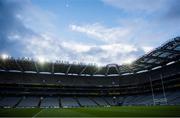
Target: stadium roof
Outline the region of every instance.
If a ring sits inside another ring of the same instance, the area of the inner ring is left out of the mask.
[[[132,63],[133,64],[125,65],[109,64],[105,66],[99,67],[98,67],[94,65],[74,64],[65,63],[61,62],[57,62],[53,63],[54,62],[35,61],[27,58],[17,59],[15,59],[6,55],[2,55],[0,59],[0,70],[3,71],[15,72],[32,73],[37,73],[56,74],[86,76],[115,76],[131,74],[144,72],[155,69],[160,68],[163,66],[169,65],[176,62],[180,61],[180,37],[176,37],[176,38],[170,40],[161,46],[155,49],[149,53],[144,55]]]

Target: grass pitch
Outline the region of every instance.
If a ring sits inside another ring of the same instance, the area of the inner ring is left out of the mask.
[[[147,106],[149,107],[143,106],[124,106],[120,107],[102,107],[84,108],[68,108],[50,109],[32,108],[20,108],[0,109],[0,116],[3,117],[176,117],[180,117],[180,106]]]

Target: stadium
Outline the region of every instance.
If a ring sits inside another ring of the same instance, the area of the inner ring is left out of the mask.
[[[180,116],[179,110],[180,100],[180,37],[175,38],[170,40],[139,58],[131,64],[122,65],[112,64],[98,67],[94,65],[77,64],[57,62],[53,63],[49,62],[41,62],[26,58],[21,58],[17,59],[3,55],[1,56],[0,61],[0,116],[8,117],[11,116],[26,116],[31,117],[50,116],[48,117],[57,116],[74,116],[78,117],[82,116],[84,117],[97,116],[101,117],[103,116],[107,117],[120,116]]]
[[[180,22],[180,0],[0,0],[0,117],[99,117],[180,117]]]

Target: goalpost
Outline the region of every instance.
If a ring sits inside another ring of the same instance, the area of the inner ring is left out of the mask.
[[[162,74],[158,75],[160,76],[161,85],[160,85],[162,88],[162,92],[163,96],[160,98],[156,98],[156,94],[155,96],[152,80],[151,75],[149,77],[151,89],[153,102],[153,105],[167,105],[168,103],[167,104],[167,99],[164,85],[163,79],[163,75]]]

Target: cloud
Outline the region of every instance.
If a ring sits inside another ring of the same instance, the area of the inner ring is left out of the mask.
[[[94,57],[98,57],[96,61],[96,62],[100,63],[104,62],[105,63],[115,63],[113,62],[120,64],[125,63],[129,63],[133,61],[145,53],[149,52],[153,49],[159,46],[163,43],[167,41],[167,40],[175,37],[179,34],[180,28],[180,23],[176,22],[161,20],[162,16],[158,16],[155,21],[154,17],[150,20],[146,18],[142,17],[127,17],[119,19],[119,21],[116,27],[108,27],[103,24],[98,23],[90,24],[79,24],[81,25],[73,24],[68,27],[74,32],[82,34],[87,36],[91,39],[100,40],[105,44],[98,46],[93,47],[88,51],[85,53],[89,55],[94,55]],[[131,11],[127,11],[129,12],[133,12],[133,10]],[[146,15],[150,13],[150,11],[146,14]]]
[[[104,3],[112,6],[116,7],[125,11],[132,12],[136,11],[143,12],[141,11],[148,12],[152,12],[162,9],[163,5],[162,7],[162,4],[166,3],[167,0],[102,0]]]
[[[12,53],[13,50],[18,52],[16,48],[17,47],[21,45],[22,44],[20,44],[14,40],[22,36],[23,34],[23,38],[25,36],[34,34],[30,29],[26,28],[22,22],[21,22],[17,16],[18,13],[22,10],[23,10],[23,4],[27,4],[26,3],[25,1],[7,0],[1,0],[0,3],[0,36],[0,40],[1,44],[0,49],[2,51],[8,51]],[[11,49],[8,47],[11,46]],[[26,33],[27,32],[29,33]]]
[[[121,43],[117,44],[118,43],[114,44],[107,44],[99,46],[100,45],[95,45],[91,47],[89,51],[83,53],[83,55],[95,56],[93,57],[96,58],[96,62],[98,62],[98,64],[102,64],[101,65],[109,63],[115,63],[120,64],[127,63],[127,60],[132,61],[134,61],[139,56],[143,54],[144,52],[143,50],[138,48],[135,46],[128,44],[119,44]]]
[[[179,4],[180,6],[180,1],[178,0],[102,0],[103,3],[112,7],[116,8],[121,11],[124,11],[127,16],[128,17],[121,17],[119,20],[121,25],[124,24],[127,26],[127,24],[132,24],[134,27],[136,24],[136,33],[145,32],[143,36],[139,36],[140,39],[145,39],[149,37],[153,37],[153,39],[155,35],[159,41],[159,39],[163,41],[164,41],[170,38],[175,37],[180,34],[179,33],[180,27],[179,23],[180,19],[180,9]],[[150,43],[149,40],[148,43]]]
[[[71,49],[75,52],[80,53],[88,51],[91,47],[91,46],[79,43],[73,42],[62,42],[61,45],[65,48]],[[72,47],[72,45],[73,45],[73,46]]]
[[[136,48],[143,47],[153,47],[152,44],[152,42],[156,42],[155,40],[159,41],[158,40],[157,36],[162,34],[160,33],[162,32],[153,32],[156,30],[151,30],[155,27],[152,23],[150,26],[149,22],[146,21],[142,19],[136,18],[138,19],[123,19],[119,20],[119,25],[118,25],[115,27],[107,27],[102,24],[99,23],[82,25],[71,25],[69,26],[71,30],[71,31],[79,33],[83,35],[83,34],[89,37],[99,41],[100,40],[105,43],[108,44],[112,44],[112,45],[116,43],[122,45],[117,45],[120,47],[124,47],[124,45],[129,45],[127,44],[136,45],[135,49]],[[144,30],[147,29],[149,30]],[[140,42],[142,43],[139,43]]]
[[[152,20],[156,20],[160,19],[160,21],[168,19],[169,20],[171,20],[180,19],[180,9],[179,4],[180,6],[180,1],[178,0],[101,0],[106,4],[112,6],[121,10],[136,17],[147,17]]]
[[[34,58],[38,58],[38,56],[44,57],[49,59],[52,60],[60,59],[59,55],[65,54],[64,53],[66,49],[59,45],[60,39],[56,40],[57,38],[56,33],[52,31],[56,30],[53,23],[50,18],[52,18],[52,14],[49,12],[44,11],[37,7],[32,4],[31,1],[27,0],[1,0],[0,3],[0,26],[1,24],[0,31],[0,44],[1,42],[0,51],[2,53],[7,53],[15,57],[23,57],[25,56]],[[62,58],[64,57],[63,55]]]
[[[166,40],[173,34],[177,34],[180,28],[179,24],[171,23],[167,21],[163,23],[154,21],[155,20],[149,21],[147,19],[134,17],[132,18],[122,18],[118,20],[118,25],[115,27],[108,27],[105,25],[97,22],[93,24],[74,24],[68,25],[72,32],[80,33],[82,35],[89,37],[89,39],[94,39],[103,43],[99,44],[94,43],[90,44],[82,43],[77,40],[64,39],[58,36],[58,29],[55,23],[56,21],[56,14],[49,11],[44,10],[35,5],[29,0],[0,0],[0,46],[0,52],[6,52],[11,55],[17,57],[24,57],[22,56],[31,57],[36,59],[40,58],[44,58],[51,61],[58,60],[63,60],[73,62],[96,63],[100,65],[105,65],[111,63],[115,63],[120,64],[125,63],[129,63],[158,45]],[[134,8],[126,7],[125,2],[122,9],[127,10],[127,12],[132,12],[137,9],[141,7],[141,10],[145,10],[149,13],[155,11],[147,10],[150,8],[149,6],[145,7],[143,6],[144,2],[138,6],[138,1]],[[178,16],[178,10],[168,9],[168,13],[172,15],[171,11],[174,13],[173,17]],[[108,4],[114,4],[113,0],[111,1],[106,0],[105,2]],[[160,8],[157,3],[155,10],[161,9]],[[119,1],[114,0],[117,5]],[[121,9],[119,5],[117,7]]]
[[[98,45],[94,44],[90,45],[64,39],[59,38],[56,34],[56,28],[52,21],[48,18],[53,14],[44,12],[40,9],[34,6],[31,2],[27,1],[22,3],[17,0],[13,1],[1,1],[1,14],[8,17],[0,17],[1,25],[0,31],[1,41],[1,52],[7,51],[12,56],[18,56],[23,57],[21,56],[31,57],[35,59],[40,60],[38,59],[49,61],[59,60],[63,60],[72,62],[95,63],[100,65],[104,65],[108,63],[116,63],[121,64],[123,57],[127,57],[125,53],[130,53],[137,50],[133,46],[117,44],[112,44]],[[98,24],[94,24],[93,27],[88,26],[90,29],[83,28],[74,26],[73,25],[71,29],[86,33],[90,36],[92,35],[99,39],[103,38],[103,41],[108,40],[115,40],[123,35],[120,28],[115,28],[109,29],[100,25]],[[92,31],[95,26],[97,28],[93,31]],[[98,31],[102,30],[102,32]],[[106,28],[105,30],[102,29]]]
[[[72,31],[81,33],[87,35],[88,37],[103,41],[107,43],[121,43],[126,44],[130,43],[137,46],[143,48],[144,46],[145,53],[146,51],[151,49],[147,49],[147,47],[155,48],[163,43],[167,40],[177,36],[179,35],[180,27],[179,20],[180,22],[180,7],[177,7],[180,5],[180,1],[178,0],[101,0],[107,5],[112,6],[119,9],[115,9],[121,11],[122,9],[125,13],[126,18],[124,15],[120,16],[122,12],[118,12],[120,13],[119,19],[116,19],[117,23],[116,27],[107,27],[106,25],[98,23],[90,24],[76,24],[70,25],[70,27]]]
[[[178,0],[169,0],[168,4],[169,4],[168,8],[167,8],[165,13],[164,16],[166,18],[169,20],[180,20],[180,9],[179,4],[180,6],[180,1]]]
[[[105,65],[111,63],[115,63],[119,64],[126,63],[132,61],[134,61],[136,58],[144,53],[143,49],[136,48],[136,46],[123,44],[108,44],[98,45],[94,44],[90,45],[86,44],[82,44],[77,42],[68,42],[64,41],[60,43],[57,43],[56,40],[52,39],[50,40],[47,38],[40,38],[34,37],[36,38],[32,38],[32,40],[29,40],[27,48],[28,50],[28,52],[32,52],[31,56],[32,54],[37,59],[40,57],[47,58],[50,60],[65,60],[71,62],[80,62],[88,64],[89,63],[95,63],[99,65]],[[34,51],[30,51],[33,49],[34,49]]]
[[[94,24],[88,24],[80,26],[76,25],[71,25],[69,26],[71,30],[77,32],[84,33],[90,37],[94,37],[93,38],[107,42],[109,41],[114,42],[118,41],[116,40],[122,40],[123,42],[123,38],[128,35],[129,35],[130,31],[130,29],[124,29],[120,27],[114,28],[108,28],[100,24],[96,23]]]
[[[132,24],[122,25],[118,27],[107,27],[101,24],[97,23],[93,24],[79,25],[71,25],[68,27],[72,30],[71,31],[87,35],[88,37],[103,41],[106,44],[97,45],[93,45],[89,46],[89,44],[86,49],[89,49],[84,52],[83,53],[84,56],[94,56],[94,58],[97,58],[96,61],[99,64],[116,63],[121,64],[125,63],[129,63],[133,61],[139,57],[141,55],[148,52],[149,50],[153,48],[149,46],[145,46],[143,43],[141,44],[136,45],[135,42],[139,41],[136,36],[137,30],[135,23]],[[135,40],[137,41],[132,41]]]

